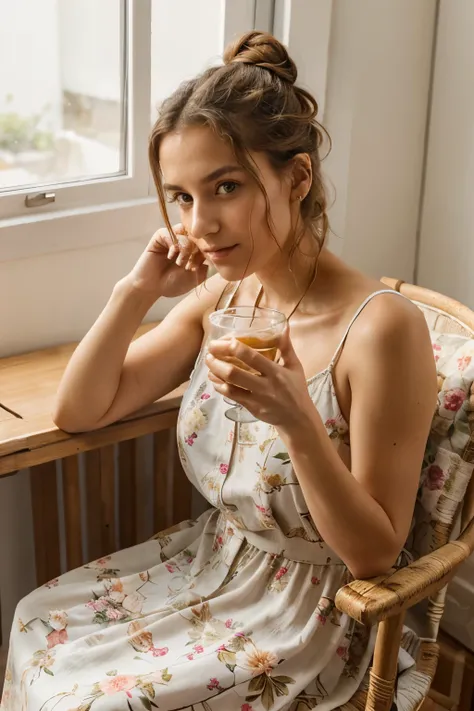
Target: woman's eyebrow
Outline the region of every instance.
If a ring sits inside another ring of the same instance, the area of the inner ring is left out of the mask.
[[[205,183],[211,182],[226,174],[238,172],[243,172],[243,168],[238,165],[226,165],[217,169],[203,178],[202,182]],[[185,191],[182,187],[177,185],[165,183],[162,187],[166,190]]]

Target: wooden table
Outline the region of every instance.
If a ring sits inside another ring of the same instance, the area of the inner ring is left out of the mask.
[[[69,434],[59,429],[52,420],[51,414],[59,381],[76,344],[68,344],[0,360],[0,477],[14,474],[19,470],[29,468],[35,547],[37,581],[40,586],[65,571],[143,540],[145,535],[140,516],[144,498],[153,500],[153,530],[157,531],[191,516],[191,488],[180,465],[176,447],[175,426],[184,385],[153,404],[108,427],[82,434]],[[137,478],[137,438],[153,433],[153,491],[148,490],[139,495],[141,480]],[[66,563],[61,565],[60,536],[65,536]],[[137,331],[137,336],[151,329],[155,324],[146,324]]]

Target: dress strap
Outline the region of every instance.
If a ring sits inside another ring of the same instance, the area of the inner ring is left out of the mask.
[[[371,300],[375,297],[381,294],[394,294],[405,299],[407,298],[400,293],[392,289],[384,289],[375,292],[369,295],[358,308],[348,325],[340,342],[329,365],[330,370],[333,368],[337,361],[350,331],[354,323],[360,314]]]

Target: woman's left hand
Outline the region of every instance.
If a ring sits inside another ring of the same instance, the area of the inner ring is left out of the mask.
[[[209,353],[206,358],[206,363],[209,368],[209,378],[217,392],[235,401],[247,409],[258,419],[285,431],[297,427],[301,417],[305,418],[315,409],[309,394],[303,367],[295,352],[287,328],[282,336],[279,347],[281,355],[280,361],[276,363],[266,358],[257,351],[235,339],[221,339],[213,341],[209,344]],[[226,361],[227,358],[237,359],[260,374],[246,371],[233,362]]]

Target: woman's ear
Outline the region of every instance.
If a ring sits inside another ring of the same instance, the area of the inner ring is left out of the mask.
[[[299,153],[293,157],[291,169],[292,185],[291,196],[292,200],[298,200],[302,202],[310,190],[312,182],[312,168],[310,156],[306,153]]]

